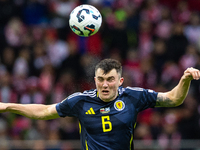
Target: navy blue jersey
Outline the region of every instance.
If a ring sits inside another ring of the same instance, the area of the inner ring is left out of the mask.
[[[81,140],[82,146],[82,150],[130,150],[132,145],[134,125],[136,121],[137,114],[141,111],[151,107],[155,107],[157,97],[157,93],[153,91],[140,88],[136,88],[126,87],[128,88],[119,87],[118,91],[118,95],[116,99],[110,102],[104,102],[98,97],[98,93],[96,89],[83,92],[84,93],[75,93],[71,95],[61,102],[56,105],[57,111],[60,117],[70,116],[74,116],[78,118],[80,122]]]

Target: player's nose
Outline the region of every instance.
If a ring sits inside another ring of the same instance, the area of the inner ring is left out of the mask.
[[[108,82],[106,81],[103,82],[103,86],[104,88],[108,87]]]

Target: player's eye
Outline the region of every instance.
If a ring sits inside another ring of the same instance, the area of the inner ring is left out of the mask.
[[[98,81],[101,82],[103,82],[104,79],[99,77],[98,76]]]
[[[114,81],[114,77],[111,77],[106,80],[109,82],[110,82]]]

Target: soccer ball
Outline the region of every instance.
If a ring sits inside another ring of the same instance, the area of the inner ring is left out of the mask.
[[[99,29],[101,25],[102,21],[102,17],[100,13],[95,7],[90,5],[85,4],[83,5],[77,6],[71,13],[70,15],[69,22],[70,27],[74,33],[80,36],[87,37],[93,35],[98,32]]]

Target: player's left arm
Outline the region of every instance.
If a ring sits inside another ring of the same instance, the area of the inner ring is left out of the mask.
[[[191,67],[191,68],[186,69],[177,86],[172,89],[171,91],[163,93],[159,92],[157,98],[156,102],[156,106],[154,107],[173,107],[181,105],[184,101],[188,93],[191,81],[192,80],[199,80],[200,78],[200,71],[197,69]]]

